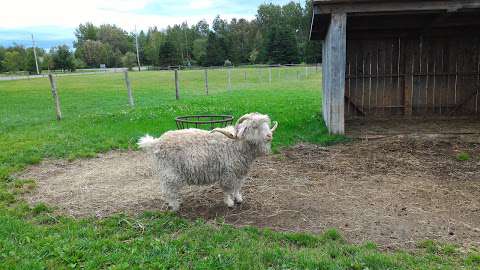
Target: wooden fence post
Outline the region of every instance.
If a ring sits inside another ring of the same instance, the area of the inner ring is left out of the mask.
[[[271,84],[272,80],[272,69],[273,68],[269,67],[269,84]]]
[[[248,72],[244,71],[244,79],[246,82],[247,78],[247,73]]]
[[[208,95],[209,88],[208,87],[208,71],[206,68],[204,71],[205,85],[206,96],[207,95]]]
[[[227,73],[228,79],[228,90],[230,91],[232,87],[231,86],[231,68],[229,68]]]
[[[179,82],[178,69],[176,69],[174,70],[175,78],[175,90],[176,100],[179,100],[180,99],[179,94]]]
[[[51,89],[52,95],[54,99],[56,110],[56,116],[57,120],[61,120],[62,118],[59,99],[57,91],[56,82],[52,74],[50,74],[48,75],[51,86]]]
[[[125,81],[127,89],[129,101],[129,105],[133,107],[134,105],[134,101],[133,99],[131,86],[130,81],[128,75],[128,70],[124,71]]]

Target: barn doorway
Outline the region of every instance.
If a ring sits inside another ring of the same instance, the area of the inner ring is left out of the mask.
[[[456,119],[460,117],[476,122],[480,117],[480,19],[480,1],[381,1],[349,1],[332,0],[314,2],[314,16],[312,21],[311,38],[323,40],[323,114],[330,133],[343,134],[353,120],[361,121],[383,119]]]

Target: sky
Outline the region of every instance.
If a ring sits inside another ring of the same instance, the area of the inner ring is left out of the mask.
[[[7,46],[11,45],[15,42],[27,46],[31,44],[31,34],[34,34],[38,47],[47,48],[61,44],[71,45],[74,38],[74,30],[80,23],[91,22],[96,25],[107,23],[117,25],[129,32],[133,32],[136,26],[138,31],[145,30],[153,26],[163,29],[169,25],[185,22],[191,25],[204,18],[210,25],[215,16],[220,15],[223,19],[240,18],[252,19],[256,13],[258,6],[263,3],[285,4],[292,0],[105,0],[101,1],[91,0],[2,0],[2,8],[0,12],[0,45]],[[305,2],[302,0],[293,0],[295,2]]]

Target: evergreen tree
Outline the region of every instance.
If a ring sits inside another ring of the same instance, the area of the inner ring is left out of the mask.
[[[165,39],[165,35],[164,33],[157,30],[157,28],[152,28],[148,30],[147,35],[147,41],[144,49],[145,53],[145,59],[147,64],[150,64],[155,66],[159,66],[160,64],[160,48],[163,43],[164,43]]]
[[[206,59],[205,64],[209,66],[219,66],[224,64],[225,60],[227,60],[227,53],[226,46],[224,38],[220,36],[214,32],[210,32],[208,36],[207,44],[206,49]]]
[[[306,44],[305,53],[305,62],[310,64],[315,63],[321,63],[322,61],[322,44],[320,41],[312,40],[308,40]]]
[[[274,26],[270,29],[268,34],[267,43],[265,47],[268,58],[268,62],[274,64],[287,64],[298,63],[298,49],[297,45],[296,38],[292,30],[285,26],[279,25],[281,26]]]
[[[201,65],[205,65],[206,59],[207,44],[208,40],[205,38],[198,38],[200,39],[196,39],[193,44],[193,57],[197,63],[197,64]]]
[[[182,60],[178,58],[177,52],[176,54],[176,49],[173,42],[167,39],[161,46],[159,52],[160,57],[159,64],[162,66],[164,66],[179,65],[181,61]]]

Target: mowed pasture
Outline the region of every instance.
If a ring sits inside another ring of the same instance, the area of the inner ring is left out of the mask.
[[[237,117],[247,112],[256,111],[268,114],[283,125],[275,140],[275,146],[291,144],[295,141],[331,142],[339,139],[327,135],[319,114],[320,102],[320,73],[311,67],[308,76],[303,68],[284,68],[272,71],[272,80],[270,84],[268,69],[244,68],[231,71],[231,90],[228,89],[227,69],[209,70],[209,96],[205,95],[204,70],[180,71],[180,101],[175,101],[174,71],[129,72],[136,107],[132,108],[128,105],[128,97],[123,73],[114,73],[80,76],[81,75],[56,77],[63,119],[60,123],[55,120],[55,109],[48,78],[0,82],[1,114],[0,131],[0,171],[3,176],[28,164],[36,163],[43,158],[64,158],[91,157],[96,153],[116,149],[134,148],[138,137],[146,133],[159,135],[167,130],[176,128],[174,118],[179,115],[200,114],[231,114]]]
[[[343,239],[341,230],[328,229],[316,235],[306,232],[281,232],[249,226],[238,228],[225,223],[234,223],[214,214],[208,215],[188,214],[189,220],[164,211],[144,211],[140,214],[122,213],[100,218],[73,218],[58,212],[56,205],[40,203],[32,205],[22,200],[23,196],[35,191],[37,183],[31,179],[15,177],[20,170],[45,160],[65,160],[67,168],[78,165],[78,159],[91,158],[102,152],[119,149],[136,150],[137,139],[146,133],[157,136],[168,130],[176,128],[173,118],[178,115],[201,114],[231,114],[237,117],[247,112],[256,111],[268,114],[280,124],[274,138],[274,150],[282,153],[268,160],[254,173],[271,173],[283,184],[296,177],[296,160],[301,159],[306,165],[298,171],[304,180],[315,176],[305,174],[331,168],[342,169],[342,164],[333,161],[341,155],[352,155],[351,162],[359,171],[371,169],[367,165],[355,163],[355,155],[346,144],[339,150],[333,150],[327,155],[331,165],[322,163],[324,148],[288,148],[299,142],[330,144],[347,140],[342,137],[328,135],[321,117],[321,74],[312,67],[307,71],[303,67],[272,69],[272,82],[268,69],[247,68],[231,70],[231,90],[228,81],[228,69],[209,70],[209,96],[205,94],[204,70],[180,71],[180,100],[175,100],[174,73],[169,71],[129,72],[136,107],[129,107],[123,73],[67,76],[56,77],[63,117],[62,121],[57,121],[48,78],[0,82],[0,268],[49,269],[83,268],[90,269],[106,268],[119,269],[351,269],[476,269],[480,264],[480,255],[476,249],[461,249],[454,245],[429,241],[418,242],[414,252],[381,250],[373,241],[352,244]],[[318,186],[319,190],[312,189],[312,193],[323,192],[322,197],[336,192]],[[265,198],[250,198],[253,203]],[[211,206],[214,211],[226,211]],[[393,156],[384,162],[390,164]],[[375,179],[367,184],[375,185]],[[332,203],[332,214],[336,206]],[[346,190],[350,184],[345,182]]]

